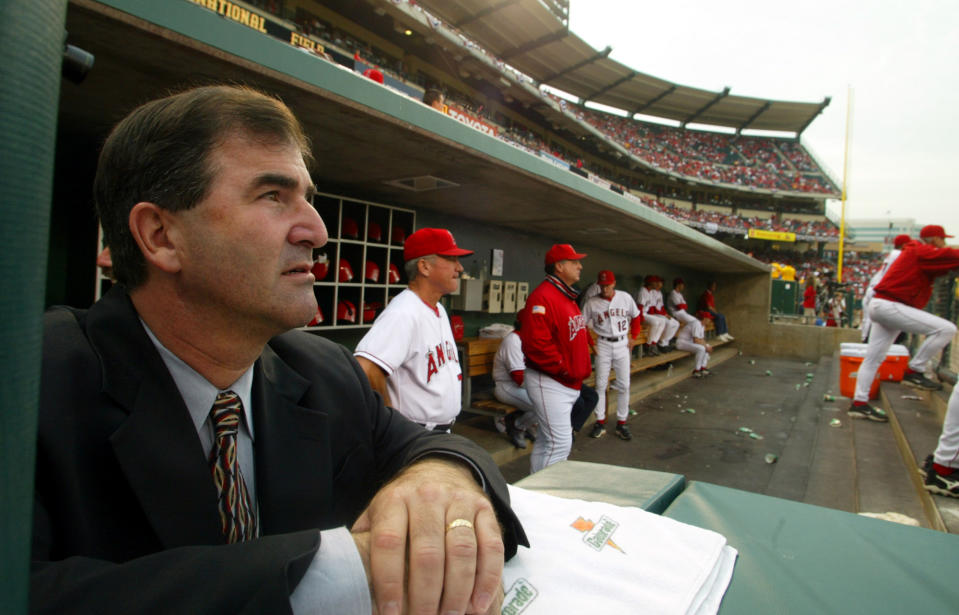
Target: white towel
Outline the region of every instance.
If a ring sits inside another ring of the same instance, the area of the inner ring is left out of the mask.
[[[504,576],[505,597],[502,615],[553,615],[570,613],[633,614],[695,614],[716,613],[731,579],[737,553],[720,534],[685,524],[636,508],[557,497],[510,486],[511,505],[526,529],[532,548],[520,547],[516,556],[505,565]]]

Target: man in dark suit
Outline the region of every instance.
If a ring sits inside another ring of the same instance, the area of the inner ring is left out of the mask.
[[[53,309],[46,316],[37,467],[31,606],[37,612],[329,613],[418,612],[499,613],[502,565],[527,538],[508,505],[506,485],[489,456],[465,439],[424,430],[383,405],[347,349],[294,329],[307,323],[315,312],[311,250],[326,243],[326,228],[310,201],[309,147],[297,120],[281,102],[246,88],[219,86],[194,89],[141,106],[115,128],[103,148],[93,188],[118,285],[89,310]]]

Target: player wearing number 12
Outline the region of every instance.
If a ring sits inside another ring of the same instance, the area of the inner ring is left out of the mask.
[[[598,399],[595,411],[597,419],[590,433],[590,437],[597,438],[605,434],[606,406],[606,389],[609,382],[610,368],[615,369],[616,377],[611,388],[617,392],[617,420],[616,435],[625,440],[631,440],[632,436],[626,424],[629,409],[630,373],[630,355],[641,331],[642,318],[637,304],[627,292],[615,290],[615,277],[612,271],[599,271],[598,278],[601,294],[590,299],[584,304],[584,315],[587,326],[595,336],[595,374]]]

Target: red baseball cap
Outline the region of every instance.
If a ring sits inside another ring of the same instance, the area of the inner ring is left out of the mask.
[[[411,234],[404,242],[404,261],[408,261],[428,255],[435,254],[443,256],[462,256],[473,254],[474,251],[458,248],[450,231],[438,228],[423,228]]]
[[[955,236],[946,234],[943,227],[939,225],[927,225],[920,230],[920,238],[930,238],[934,237],[947,238],[951,238]]]
[[[581,253],[577,253],[570,244],[554,244],[547,253],[545,257],[545,265],[549,265],[564,260],[578,260],[587,256],[587,254]]]
[[[678,277],[673,280],[673,285],[674,287],[685,283],[684,279]]]
[[[898,249],[907,243],[908,243],[913,239],[909,235],[905,234],[900,234],[895,237],[893,241],[894,248]]]
[[[597,283],[602,286],[613,284],[616,282],[615,277],[613,272],[609,270],[603,270],[598,273]]]

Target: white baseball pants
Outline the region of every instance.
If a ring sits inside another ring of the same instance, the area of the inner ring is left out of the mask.
[[[944,319],[919,309],[897,302],[874,297],[869,303],[868,310],[871,321],[869,340],[865,357],[858,372],[854,401],[866,402],[869,398],[869,391],[878,369],[894,340],[903,331],[926,336],[925,340],[909,363],[909,369],[920,373],[924,372],[931,358],[941,351],[956,334],[957,329],[954,324]]]
[[[649,322],[649,330],[647,338],[647,342],[650,344],[657,344],[661,338],[666,325],[667,318],[661,315],[651,314],[647,314],[643,316],[644,321]]]
[[[948,402],[947,410],[942,430],[934,456],[935,463],[952,468],[959,468],[959,383],[954,387]]]
[[[680,322],[674,318],[667,318],[662,336],[660,339],[659,344],[664,346],[669,344],[675,336],[680,326]]]
[[[625,337],[619,341],[613,343],[602,338],[597,339],[595,360],[596,388],[598,400],[595,410],[597,420],[602,421],[606,418],[606,390],[609,383],[610,368],[615,369],[616,377],[612,384],[612,389],[617,392],[617,419],[624,422],[627,418],[629,410],[630,370],[630,354],[628,346],[628,341]]]
[[[672,313],[674,318],[681,323],[690,324],[697,321],[697,319],[684,310],[676,310]]]
[[[525,375],[525,385],[540,425],[538,435],[535,441],[531,455],[531,474],[566,459],[570,453],[572,442],[571,410],[580,394],[579,390],[565,386],[542,372],[527,368]]]
[[[694,355],[694,370],[698,370],[707,366],[709,358],[709,354],[704,346],[699,344],[682,339],[678,339],[676,343],[677,349],[689,352]]]
[[[874,289],[869,287],[866,291],[862,300],[862,314],[860,326],[862,342],[866,342],[868,339],[871,327],[871,319],[869,315],[869,306],[874,296]]]
[[[526,388],[518,385],[513,381],[496,381],[493,393],[495,398],[499,401],[506,404],[512,405],[523,411],[533,411],[533,406]]]
[[[536,423],[536,416],[533,410],[533,405],[525,388],[518,385],[513,381],[504,382],[496,380],[493,393],[495,398],[500,402],[514,406],[521,411],[521,415],[516,418],[515,427],[521,430],[526,430]]]

